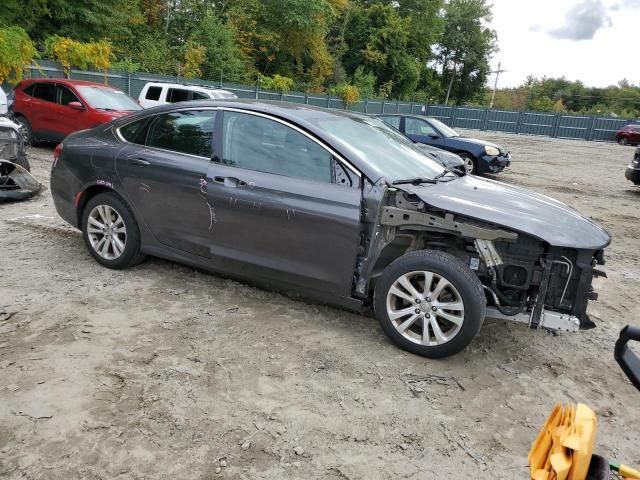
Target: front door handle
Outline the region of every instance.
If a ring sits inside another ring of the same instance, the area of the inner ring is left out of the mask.
[[[140,166],[148,166],[152,163],[148,161],[143,158],[137,157],[129,157],[128,159],[132,164]]]
[[[247,183],[234,177],[229,177],[215,176],[214,181],[225,186],[234,188],[239,187],[246,187]]]

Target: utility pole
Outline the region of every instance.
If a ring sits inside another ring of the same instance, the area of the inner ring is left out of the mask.
[[[493,108],[496,93],[498,82],[498,81],[500,74],[506,72],[506,70],[502,70],[501,67],[501,62],[499,62],[497,70],[489,72],[491,73],[489,74],[494,74],[496,75],[493,89],[492,96],[489,108]]]

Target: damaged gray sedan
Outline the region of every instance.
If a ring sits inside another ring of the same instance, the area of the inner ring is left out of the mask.
[[[50,186],[58,213],[69,223],[82,230],[89,253],[103,266],[120,269],[135,265],[150,254],[359,311],[372,309],[389,338],[406,350],[428,357],[450,356],[466,347],[479,332],[486,316],[522,321],[535,328],[574,330],[593,326],[587,314],[587,302],[597,298],[591,286],[593,277],[604,274],[595,265],[604,263],[603,251],[611,239],[602,228],[560,202],[526,190],[446,170],[398,132],[377,118],[293,104],[229,101],[197,101],[154,108],[87,131],[71,134],[56,151]]]

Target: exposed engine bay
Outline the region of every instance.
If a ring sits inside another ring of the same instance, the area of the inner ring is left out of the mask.
[[[604,264],[604,251],[553,246],[542,240],[526,234],[432,208],[414,195],[401,190],[389,190],[380,208],[378,230],[371,254],[378,252],[374,267],[362,257],[360,280],[367,276],[366,268],[371,268],[368,288],[372,289],[377,276],[396,258],[414,250],[441,250],[458,257],[478,276],[484,288],[487,302],[487,316],[525,322],[532,328],[546,328],[571,331],[595,327],[586,312],[588,301],[598,299],[591,284],[594,276],[607,276],[595,266]],[[356,282],[356,291],[361,290],[365,284]]]

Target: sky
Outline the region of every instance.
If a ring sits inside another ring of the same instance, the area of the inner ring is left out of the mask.
[[[634,84],[640,84],[640,0],[493,0],[493,19],[491,27],[497,31],[499,50],[491,61],[492,69],[496,71],[499,61],[506,72],[500,74],[498,87],[518,87],[528,75],[554,77],[564,76],[571,80],[582,80],[587,86],[602,87],[612,85],[625,78]],[[491,75],[487,82],[492,86],[496,75]]]

